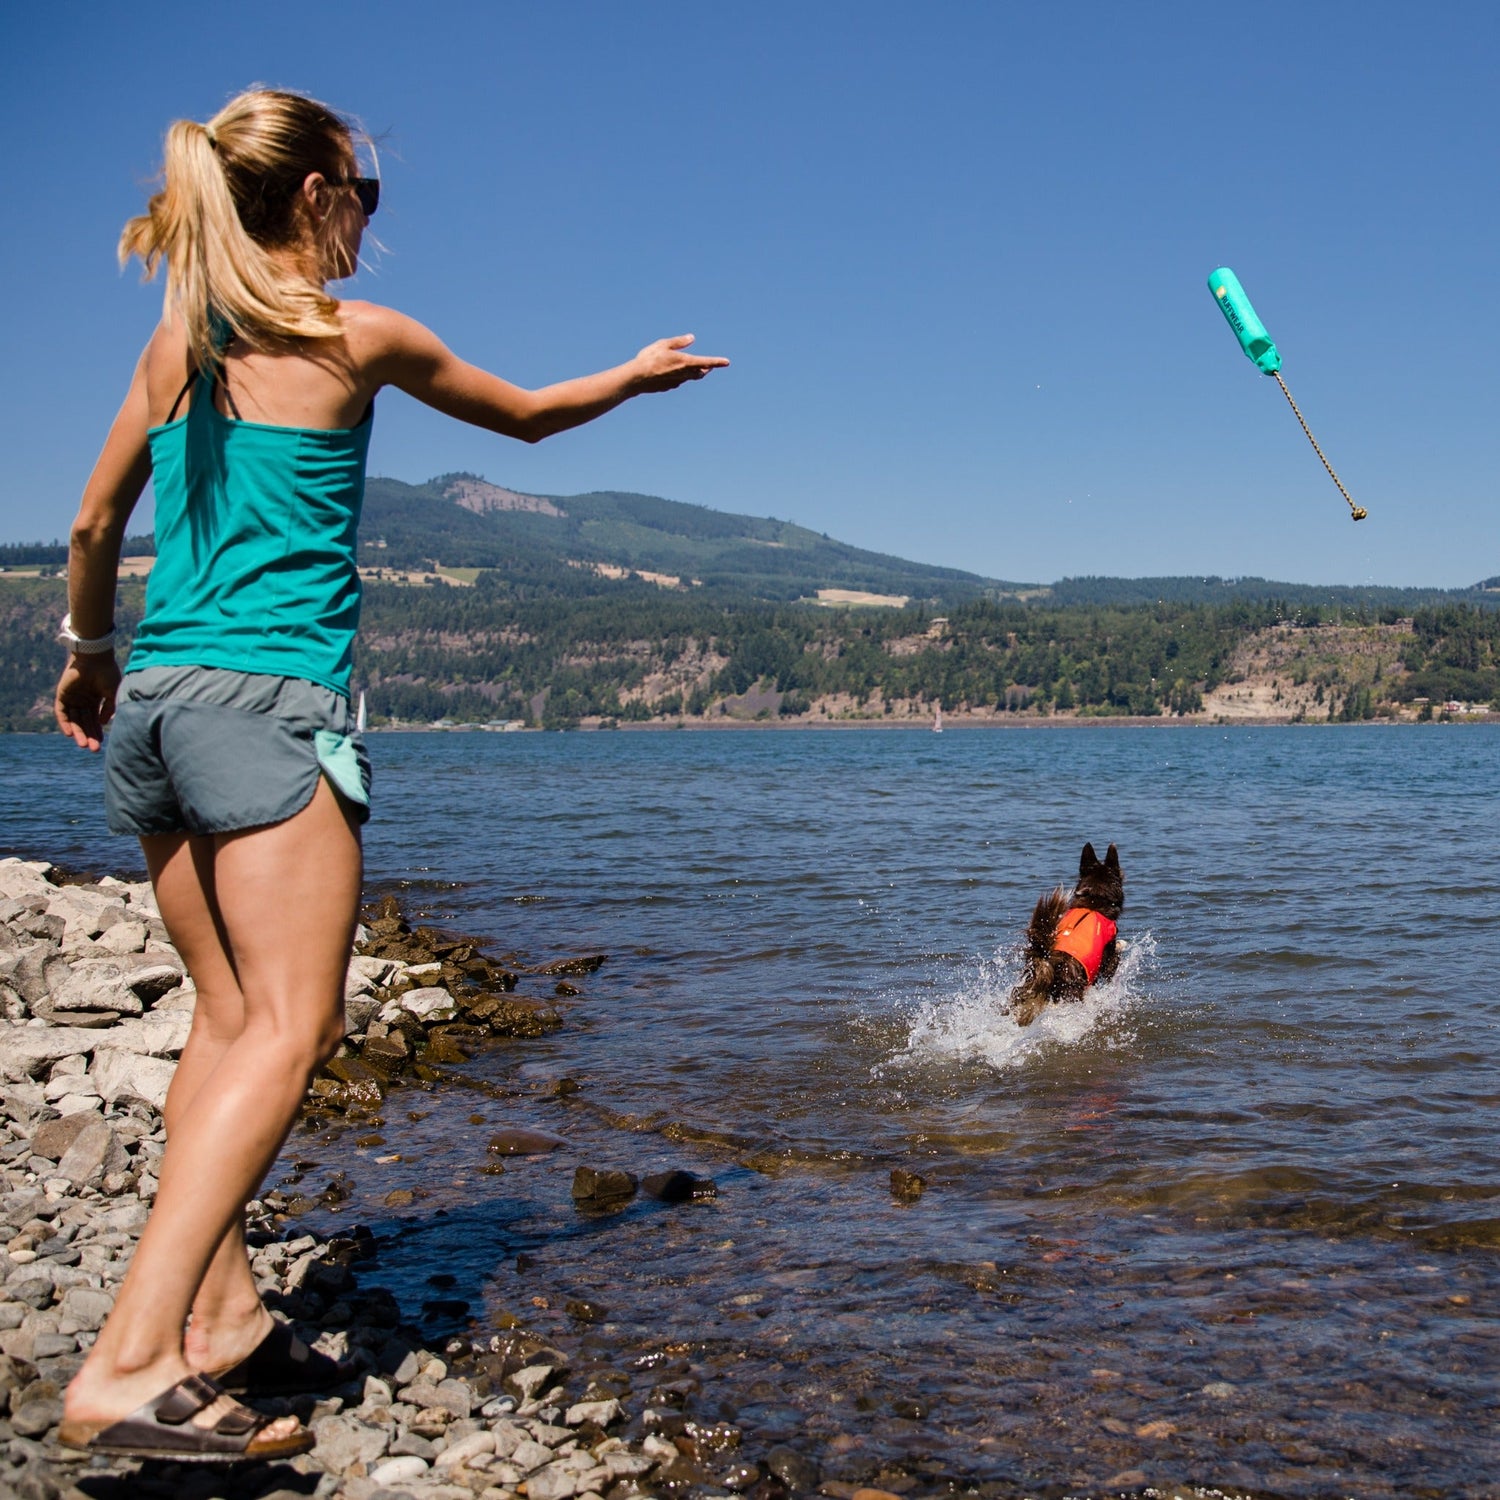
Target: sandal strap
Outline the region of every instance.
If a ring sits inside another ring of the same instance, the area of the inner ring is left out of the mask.
[[[127,1417],[98,1432],[85,1446],[99,1452],[135,1453],[157,1457],[179,1455],[190,1460],[214,1456],[231,1457],[243,1454],[258,1433],[276,1419],[248,1408],[228,1397],[212,1379],[192,1374]],[[229,1402],[229,1407],[211,1427],[192,1423],[191,1418],[222,1398]],[[294,1446],[291,1451],[305,1451],[305,1442],[300,1449]]]
[[[193,1374],[180,1381],[154,1403],[154,1420],[170,1426],[178,1426],[186,1422],[219,1399],[223,1393],[213,1381],[201,1375]]]

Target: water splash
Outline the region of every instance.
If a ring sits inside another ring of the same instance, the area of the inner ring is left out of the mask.
[[[882,1066],[902,1067],[945,1062],[980,1063],[999,1070],[1021,1067],[1039,1057],[1092,1037],[1113,1046],[1131,1041],[1134,1032],[1124,1023],[1138,1000],[1144,998],[1144,981],[1155,957],[1155,940],[1149,932],[1134,937],[1125,949],[1114,978],[1091,988],[1079,1002],[1048,1005],[1030,1026],[1020,1027],[1008,1010],[1009,995],[1023,972],[1018,950],[1003,950],[960,979],[950,992],[910,1007],[905,1045]]]

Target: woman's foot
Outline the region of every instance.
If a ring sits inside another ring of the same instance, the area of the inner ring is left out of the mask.
[[[216,1378],[217,1372],[228,1370],[252,1354],[276,1325],[271,1314],[258,1298],[252,1305],[232,1313],[225,1311],[211,1319],[196,1310],[189,1321],[183,1338],[183,1354],[192,1369]]]
[[[267,1461],[288,1458],[309,1451],[315,1444],[314,1434],[297,1424],[286,1436],[275,1435],[287,1424],[226,1399],[222,1391],[204,1376],[193,1374],[184,1378],[117,1421],[91,1421],[65,1417],[58,1427],[58,1440],[61,1445],[96,1455],[191,1462]]]
[[[330,1391],[350,1378],[348,1369],[339,1361],[314,1349],[298,1338],[290,1326],[280,1322],[273,1322],[271,1329],[250,1354],[232,1365],[207,1371],[214,1382],[233,1395],[277,1396]]]
[[[180,1356],[161,1359],[130,1372],[98,1368],[102,1360],[87,1359],[66,1390],[64,1401],[64,1422],[73,1434],[96,1432],[129,1417],[196,1374]],[[202,1405],[183,1423],[208,1432],[243,1408],[228,1395],[220,1393]],[[301,1426],[295,1417],[283,1417],[265,1425],[255,1437],[256,1445],[294,1440]]]

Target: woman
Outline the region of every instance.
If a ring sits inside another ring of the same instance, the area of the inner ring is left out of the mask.
[[[391,385],[460,420],[530,442],[589,421],[639,393],[672,389],[728,361],[690,354],[691,336],[658,341],[618,368],[530,392],[457,359],[427,328],[391,309],[331,297],[325,285],[352,274],[380,183],[360,175],[351,127],[323,105],[294,93],[257,89],[238,96],[205,125],[178,120],[166,136],[163,189],[123,232],[120,255],[167,266],[165,308],[88,483],[71,537],[67,663],[56,692],[56,720],[78,745],[97,752],[111,717],[105,791],[111,829],[140,837],[163,919],[198,989],[193,1025],[165,1105],[168,1139],[156,1201],[113,1311],[67,1393],[61,1441],[93,1452],[208,1460],[283,1458],[313,1445],[295,1418],[266,1419],[224,1392],[305,1390],[339,1379],[335,1364],[298,1344],[261,1304],[248,1266],[242,1214],[284,1141],[311,1078],[343,1040],[343,983],[361,887],[360,825],[368,815],[369,767],[350,723],[348,686],[359,599],[354,543],[375,394]],[[155,483],[157,558],[126,676],[114,663],[113,599],[121,538],[148,477]]]

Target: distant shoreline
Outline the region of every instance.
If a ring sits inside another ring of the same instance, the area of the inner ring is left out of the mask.
[[[1312,729],[1363,727],[1464,727],[1500,723],[1500,718],[1476,716],[1433,721],[1373,719],[1353,722],[1262,717],[1208,718],[1152,716],[1122,716],[985,719],[956,718],[945,721],[942,733],[970,731],[1093,730],[1125,727],[1167,729],[1220,729],[1240,727],[1292,727]],[[571,732],[584,733],[631,733],[756,731],[763,732],[806,732],[891,730],[933,734],[931,725],[921,721],[861,720],[726,720],[684,720],[680,722],[621,722],[609,728],[585,721],[567,730],[547,729],[532,726],[504,732],[518,734]],[[500,733],[477,724],[443,726],[402,724],[369,727],[366,734],[409,733],[455,734]]]

